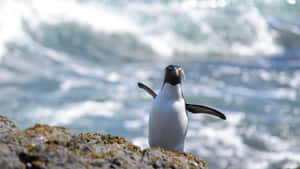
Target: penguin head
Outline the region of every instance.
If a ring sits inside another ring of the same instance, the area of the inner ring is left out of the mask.
[[[165,76],[164,83],[168,83],[172,85],[182,84],[181,83],[182,79],[182,75],[184,78],[184,72],[181,66],[177,65],[170,65],[165,68]]]

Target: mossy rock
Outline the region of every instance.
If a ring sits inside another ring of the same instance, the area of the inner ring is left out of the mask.
[[[14,122],[5,117],[0,115],[0,139],[6,136],[11,133],[19,131],[19,129],[15,124]]]
[[[86,133],[76,134],[69,129],[62,127],[52,126],[39,124],[21,131],[17,127],[12,121],[0,115],[0,131],[6,131],[0,142],[0,146],[5,147],[0,149],[0,165],[7,166],[7,168],[27,168],[44,169],[48,168],[52,169],[59,168],[80,168],[84,169],[103,168],[185,168],[189,169],[192,168],[207,169],[208,167],[204,161],[193,155],[178,151],[166,151],[160,148],[149,148],[144,150],[128,141],[125,138],[108,134],[93,133],[95,134]],[[12,159],[11,162],[7,159]]]

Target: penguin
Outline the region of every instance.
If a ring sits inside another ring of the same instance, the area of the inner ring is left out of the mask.
[[[149,136],[148,140],[150,147],[160,147],[166,150],[174,151],[176,150],[180,151],[184,151],[184,141],[187,133],[189,120],[189,115],[187,111],[194,113],[204,113],[216,116],[226,121],[226,116],[218,110],[202,105],[190,104],[186,103],[183,95],[182,86],[182,79],[185,75],[182,67],[178,65],[170,65],[165,68],[165,75],[163,84],[161,89],[158,95],[150,88],[146,85],[138,81],[138,87],[144,90],[151,95],[154,99],[152,106],[150,110],[149,125],[148,132],[149,130]]]

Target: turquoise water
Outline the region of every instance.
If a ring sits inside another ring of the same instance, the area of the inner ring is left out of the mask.
[[[184,96],[188,102],[215,107],[226,114],[228,120],[224,121],[205,115],[191,115],[188,135],[186,141],[186,151],[194,154],[207,161],[210,169],[264,169],[291,168],[300,164],[300,124],[299,120],[300,110],[300,24],[300,2],[293,0],[272,1],[266,0],[254,1],[198,0],[171,0],[115,1],[93,0],[86,1],[72,0],[59,1],[49,0],[1,0],[0,8],[0,113],[12,119],[22,128],[41,123],[70,127],[77,132],[99,132],[122,136],[147,149],[147,131],[148,113],[153,99],[137,87],[136,83],[140,81],[146,83],[158,92],[161,86],[164,74],[163,69],[169,64],[179,64],[185,69],[186,79],[183,83]]]

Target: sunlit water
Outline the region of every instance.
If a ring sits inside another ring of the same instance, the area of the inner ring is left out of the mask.
[[[147,148],[147,131],[148,113],[153,99],[136,85],[137,81],[145,82],[158,93],[162,84],[165,66],[172,63],[183,65],[187,79],[183,83],[184,96],[189,103],[203,104],[217,108],[226,114],[228,120],[224,121],[210,116],[195,114],[191,114],[189,129],[186,141],[186,151],[194,154],[207,161],[210,169],[272,169],[293,167],[300,164],[300,42],[300,5],[296,0],[280,1],[229,1],[171,0],[117,1],[43,0],[1,0],[0,8],[0,113],[15,121],[22,128],[41,123],[70,127],[77,132],[99,132],[122,136],[143,147]]]

